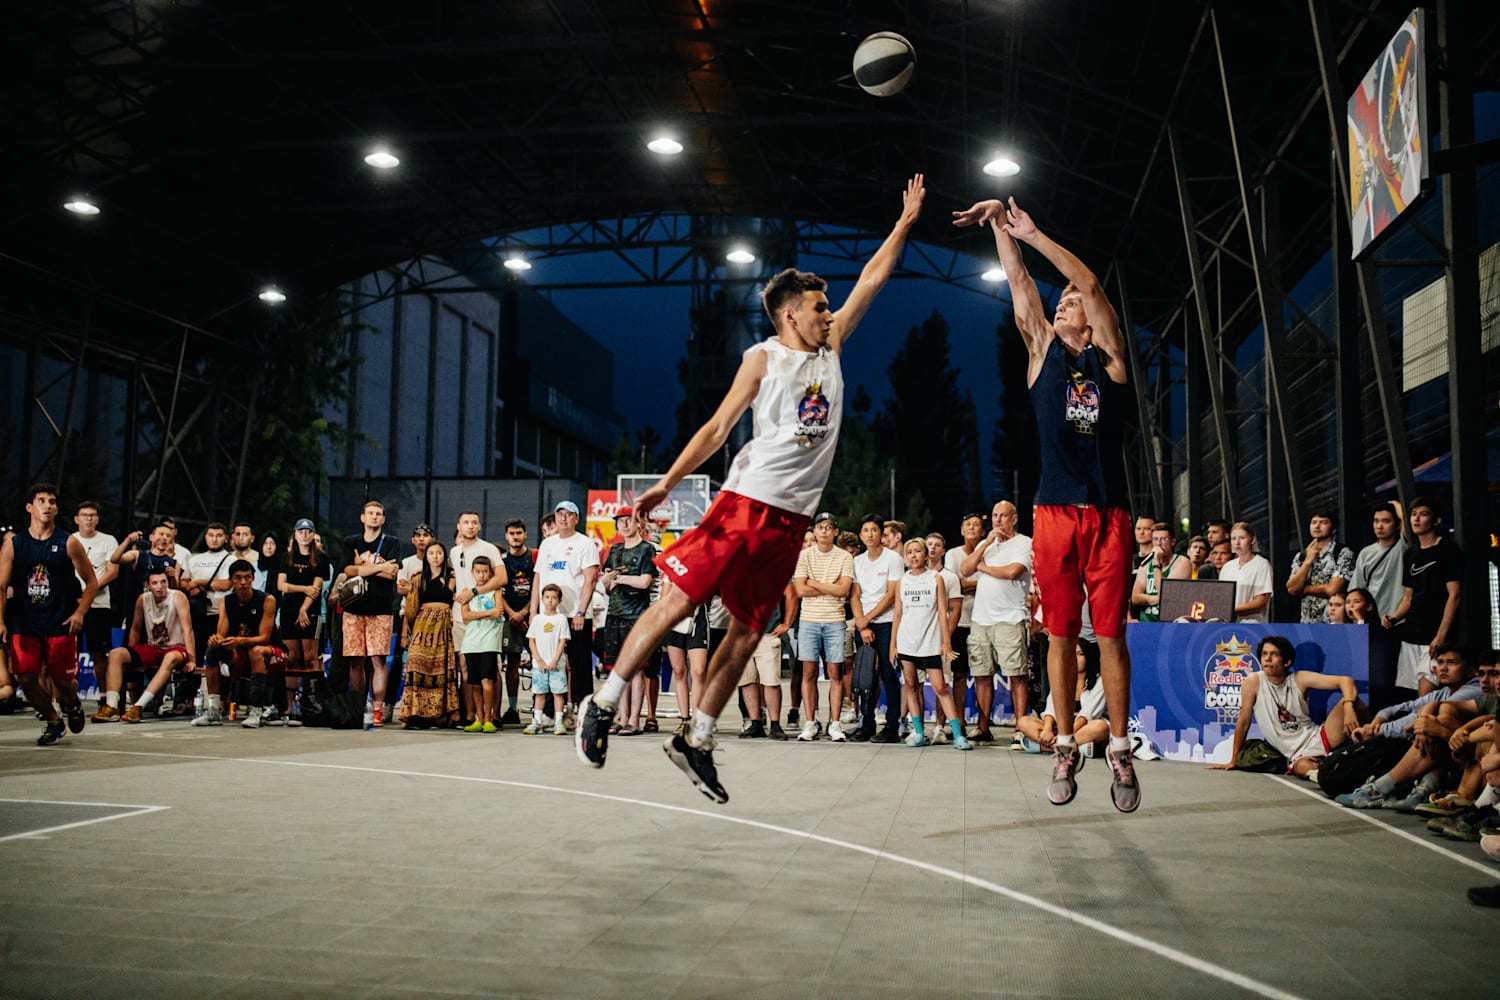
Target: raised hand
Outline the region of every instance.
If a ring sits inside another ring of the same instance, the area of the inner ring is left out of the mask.
[[[953,212],[953,224],[957,227],[965,227],[973,225],[979,225],[1005,218],[1005,206],[1000,200],[992,199],[978,202],[968,209]]]
[[[1008,207],[1005,211],[1006,222],[1003,228],[1007,234],[1014,238],[1023,240],[1035,235],[1037,231],[1035,224],[1028,213],[1018,207],[1013,196],[1008,200]]]
[[[903,210],[900,222],[910,225],[920,216],[926,192],[923,174],[918,173],[909,180],[903,195]]]

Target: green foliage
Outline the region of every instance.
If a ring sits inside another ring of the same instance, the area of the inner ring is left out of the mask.
[[[635,430],[633,437],[628,431],[622,433],[610,456],[607,471],[607,482],[612,487],[619,474],[647,474],[664,472],[675,456],[662,450],[663,442],[659,431],[651,424]]]

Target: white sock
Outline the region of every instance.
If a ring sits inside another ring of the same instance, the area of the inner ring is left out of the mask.
[[[105,693],[105,702],[110,708],[119,709],[120,693],[117,691],[110,691]]]
[[[1129,749],[1131,745],[1128,736],[1122,737],[1111,735],[1109,739],[1109,745],[1108,749],[1112,751],[1117,751]]]
[[[1475,806],[1486,806],[1493,805],[1500,801],[1500,788],[1490,785],[1486,785],[1480,795],[1475,799]]]
[[[1076,740],[1074,734],[1058,734],[1056,738],[1056,745],[1066,747],[1076,746]]]
[[[687,738],[688,743],[695,747],[702,747],[711,740],[716,729],[717,719],[699,710],[694,710],[692,725]]]
[[[600,690],[594,697],[595,703],[612,711],[617,709],[620,700],[627,686],[626,682],[619,676],[617,672],[611,671]]]
[[[151,703],[154,699],[154,694],[147,689],[135,703],[136,707],[144,711]]]
[[[205,696],[205,708],[209,709],[222,710],[221,695],[210,694]]]

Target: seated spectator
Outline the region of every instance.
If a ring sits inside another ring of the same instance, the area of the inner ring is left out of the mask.
[[[194,661],[194,638],[188,600],[182,591],[170,589],[166,570],[159,568],[147,575],[147,590],[136,601],[125,645],[111,651],[102,685],[104,692],[101,705],[91,721],[98,723],[121,721],[136,724],[179,666],[190,670]],[[122,714],[118,709],[126,669],[152,672],[141,697]]]
[[[1192,568],[1189,558],[1174,553],[1172,528],[1162,521],[1152,524],[1151,537],[1151,552],[1136,571],[1131,601],[1131,608],[1138,621],[1159,622],[1160,591],[1162,582],[1167,579],[1187,580],[1191,578]]]
[[[1217,580],[1216,568],[1209,561],[1209,546],[1207,541],[1202,535],[1195,535],[1189,541],[1186,552],[1191,569],[1191,580]]]
[[[1344,594],[1334,594],[1329,597],[1326,604],[1327,624],[1348,624],[1349,620],[1347,616],[1346,601]]]
[[[1353,732],[1370,717],[1368,709],[1359,698],[1354,678],[1307,671],[1289,672],[1295,659],[1295,649],[1287,637],[1267,635],[1259,644],[1260,672],[1250,674],[1241,685],[1241,702],[1229,762],[1209,767],[1214,770],[1234,770],[1252,721],[1258,725],[1264,741],[1288,759],[1287,773],[1306,778],[1328,754],[1348,740]],[[1312,722],[1307,697],[1309,690],[1341,691],[1342,698],[1331,708],[1322,726]]]
[[[1381,808],[1395,801],[1393,797],[1398,786],[1426,777],[1448,762],[1447,743],[1455,726],[1447,726],[1438,719],[1438,706],[1443,702],[1474,702],[1482,692],[1475,676],[1476,657],[1469,648],[1456,644],[1444,644],[1437,649],[1434,664],[1439,686],[1428,694],[1381,710],[1370,721],[1352,732],[1353,738],[1361,741],[1377,735],[1411,738],[1413,747],[1392,770],[1335,799],[1339,804],[1358,809]],[[1437,782],[1434,778],[1431,782],[1419,782],[1419,789],[1410,794],[1412,808],[1428,799]]]
[[[1078,680],[1075,698],[1074,736],[1079,746],[1098,743],[1107,739],[1109,732],[1107,709],[1100,671],[1097,644],[1080,640],[1076,648],[1078,664]],[[1056,742],[1056,723],[1053,692],[1049,692],[1040,717],[1029,715],[1017,719],[1016,728],[1022,739],[1022,748],[1029,753],[1053,753]]]
[[[208,650],[201,668],[206,691],[203,711],[192,720],[194,726],[210,726],[223,724],[221,690],[223,677],[229,678],[232,684],[249,679],[248,705],[249,712],[244,721],[246,728],[258,728],[262,723],[263,709],[269,702],[268,674],[272,657],[283,654],[274,641],[275,621],[275,600],[253,588],[255,567],[246,560],[237,559],[228,566],[231,586],[222,603],[216,631],[208,640]]]
[[[1209,552],[1209,565],[1203,570],[1206,572],[1211,571],[1213,575],[1206,577],[1199,577],[1203,579],[1220,579],[1224,567],[1233,557],[1231,542],[1226,539],[1216,544],[1211,544]]]
[[[1349,591],[1345,598],[1344,604],[1346,623],[1357,624],[1378,625],[1381,616],[1374,597],[1368,589],[1356,588]]]
[[[1256,538],[1253,530],[1247,522],[1241,521],[1234,525],[1230,535],[1231,548],[1235,558],[1226,562],[1219,572],[1219,579],[1236,582],[1235,621],[1263,623],[1268,622],[1272,592],[1272,570],[1268,560],[1256,553]]]
[[[1467,717],[1453,732],[1448,741],[1448,750],[1454,764],[1462,770],[1456,790],[1447,795],[1433,794],[1428,801],[1417,804],[1412,811],[1436,817],[1428,823],[1428,830],[1457,840],[1479,841],[1483,826],[1495,824],[1496,803],[1500,801],[1500,788],[1486,785],[1482,761],[1495,748],[1500,729],[1495,720],[1500,707],[1500,653],[1490,650],[1482,657],[1478,671],[1481,693],[1474,701],[1440,702],[1437,713],[1440,724],[1451,725]]]

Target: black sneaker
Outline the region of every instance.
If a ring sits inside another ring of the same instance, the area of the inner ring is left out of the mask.
[[[776,741],[787,741],[789,736],[778,722],[772,722],[769,727],[769,739]]]
[[[1475,905],[1489,907],[1500,907],[1500,885],[1476,887],[1467,890],[1467,895],[1470,902]]]
[[[75,734],[81,733],[85,726],[86,716],[81,699],[77,699],[72,706],[65,709],[66,718],[68,729]]]
[[[871,741],[875,734],[875,728],[872,726],[861,726],[851,733],[848,738],[852,742],[861,743]]]
[[[787,726],[793,728],[798,728],[800,719],[799,709],[793,708],[789,710],[788,717]]]
[[[977,745],[993,745],[995,741],[991,731],[987,729],[981,729],[970,737],[970,742]]]
[[[900,743],[901,739],[898,727],[893,724],[888,724],[883,727],[872,737],[871,742],[883,744],[893,744]]]
[[[66,724],[61,718],[53,722],[46,723],[42,734],[37,740],[37,745],[42,746],[54,745],[62,739],[66,731]]]
[[[1472,808],[1460,814],[1442,819],[1438,824],[1436,832],[1451,839],[1468,842],[1478,842],[1481,838],[1481,829],[1485,824],[1494,820],[1495,812],[1493,807],[1486,806]]]
[[[681,735],[675,735],[663,744],[664,751],[670,760],[689,777],[695,787],[713,802],[721,804],[728,802],[728,794],[719,782],[712,756],[714,744],[711,738],[707,748],[693,748]]]
[[[508,709],[502,716],[500,720],[500,725],[520,725],[520,718],[516,709]]]
[[[615,711],[597,704],[592,694],[584,697],[578,706],[577,725],[574,734],[576,752],[580,760],[591,767],[602,768],[606,761],[608,732],[615,719]]]
[[[760,720],[755,720],[738,734],[738,738],[743,739],[766,739],[768,735],[764,722]]]

